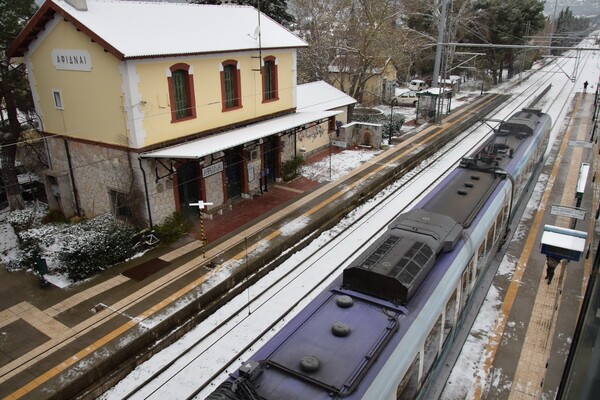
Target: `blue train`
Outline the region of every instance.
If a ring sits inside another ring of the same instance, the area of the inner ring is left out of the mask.
[[[452,346],[454,330],[461,324],[479,278],[505,238],[512,215],[531,181],[536,166],[541,162],[548,143],[552,124],[550,116],[537,110],[523,109],[499,125],[488,140],[466,158],[412,210],[401,215],[391,223],[386,232],[354,260],[339,277],[210,395],[208,400],[237,400],[260,399],[272,400],[361,399],[386,400],[416,398],[432,376],[445,348]]]

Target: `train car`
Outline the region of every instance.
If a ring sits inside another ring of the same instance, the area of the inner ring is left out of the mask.
[[[447,349],[453,345],[454,336],[470,306],[476,284],[506,236],[512,215],[523,198],[537,165],[541,163],[549,138],[552,118],[538,110],[523,109],[501,124],[486,142],[461,161],[459,166],[446,177],[410,211],[402,214],[390,224],[385,233],[356,258],[330,286],[317,297],[210,395],[209,400],[371,399],[375,400],[416,399],[435,375],[437,366]]]

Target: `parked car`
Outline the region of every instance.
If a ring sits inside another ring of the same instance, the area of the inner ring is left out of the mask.
[[[419,91],[427,89],[429,87],[424,80],[412,79],[408,87],[409,89],[410,90],[415,91]]]
[[[405,106],[411,106],[416,107],[416,106],[418,102],[418,98],[415,91],[410,90],[402,93],[398,95],[394,98],[395,102],[396,105]]]

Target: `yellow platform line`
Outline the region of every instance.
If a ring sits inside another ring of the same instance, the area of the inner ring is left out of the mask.
[[[521,353],[512,381],[511,390],[509,396],[509,400],[527,399],[531,397],[539,398],[543,391],[543,384],[547,371],[546,367],[551,351],[558,313],[562,299],[561,295],[567,271],[564,264],[560,263],[559,269],[555,272],[557,276],[553,284],[548,285],[545,279],[541,278],[539,283],[528,326],[523,342]],[[583,148],[575,147],[571,153],[570,162],[560,203],[566,205],[573,202],[574,198],[572,194],[576,192],[576,187],[580,164],[583,156]],[[583,140],[587,131],[586,115],[582,115],[576,139]],[[560,226],[569,227],[570,218],[566,218]]]
[[[506,294],[500,310],[484,352],[485,356],[483,368],[483,376],[487,377],[489,373],[504,332],[508,319],[516,298],[527,263],[531,255],[532,249],[536,248],[535,243],[555,181],[559,171],[563,155],[565,154],[574,126],[570,124],[563,140],[558,154],[556,158],[545,190],[534,218],[521,255],[517,263],[514,274]],[[478,400],[482,397],[482,388],[481,375],[478,374],[475,380],[475,385],[474,398]],[[581,97],[576,101],[575,112],[579,109],[579,105],[581,101]]]
[[[17,399],[36,388],[94,351],[103,345],[114,339],[139,323],[139,322],[161,310],[200,285],[217,273],[227,265],[224,263],[210,273],[199,278],[153,306],[145,311],[141,314],[114,330],[68,359],[59,364],[21,388],[10,394],[6,399]],[[326,205],[341,195],[365,180],[369,178],[366,175],[329,198],[320,204]],[[386,165],[381,165],[369,175],[373,175],[385,168],[391,163],[395,162],[405,155],[415,150],[413,148],[402,152]],[[446,125],[446,128],[457,124],[463,119],[485,106],[486,102],[473,109],[466,112],[464,117],[460,118],[453,122]],[[403,144],[411,143],[437,127],[433,127],[425,130],[418,135],[414,136]],[[233,258],[238,260],[243,259],[250,249],[237,253]],[[279,229],[268,235],[269,240],[274,238],[282,233]],[[422,140],[425,144],[437,135],[431,135]],[[355,171],[365,168],[373,164],[367,162]],[[306,213],[310,215],[316,211],[318,207],[314,207]],[[387,154],[385,151],[380,158]],[[253,249],[259,247],[254,244]]]

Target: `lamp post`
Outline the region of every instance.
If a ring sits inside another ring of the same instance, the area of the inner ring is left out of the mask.
[[[390,109],[390,117],[389,132],[388,145],[390,144],[392,139],[393,119],[393,109],[394,105],[397,105],[397,102],[395,98],[392,98],[391,102],[390,103],[391,108]]]
[[[207,242],[204,230],[203,221],[203,211],[205,206],[209,206],[214,204],[213,203],[205,202],[204,203],[201,199],[196,203],[189,203],[190,206],[198,206],[200,213],[200,232],[202,247],[202,252],[203,258],[206,258],[206,254],[205,250],[206,242]]]

